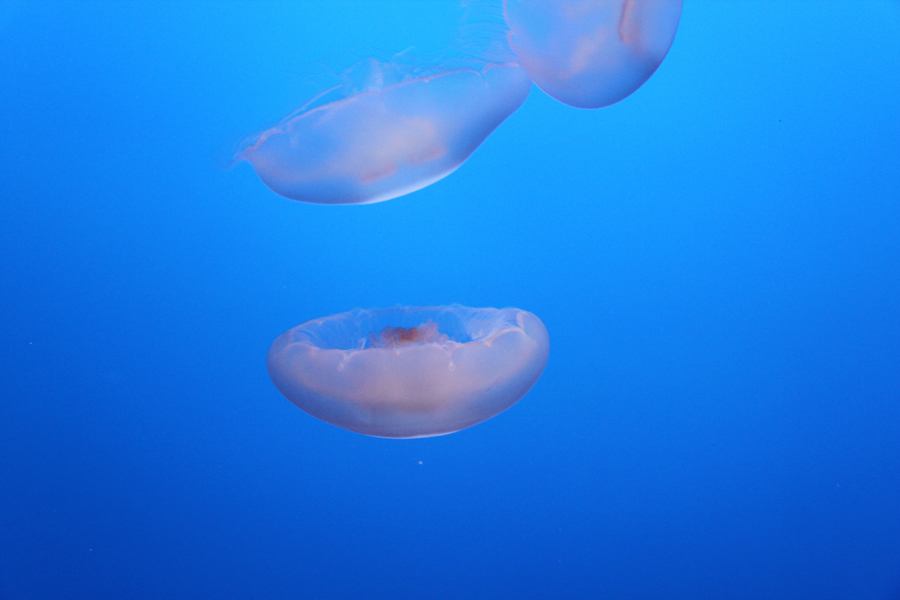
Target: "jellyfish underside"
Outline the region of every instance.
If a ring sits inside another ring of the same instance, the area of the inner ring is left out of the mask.
[[[561,102],[580,108],[598,108],[618,102],[636,90],[653,74],[664,58],[674,39],[682,8],[682,0],[504,0],[505,13],[510,29],[510,43],[520,62],[534,82],[544,91]]]
[[[414,344],[431,343],[444,343],[451,340],[448,335],[440,333],[438,325],[431,320],[416,327],[398,327],[386,326],[377,334],[373,333],[369,335],[369,342],[368,347],[389,348],[396,348]]]
[[[538,379],[548,358],[549,340],[543,324],[534,314],[517,309],[480,309],[453,306],[447,307],[415,307],[367,311],[357,310],[305,323],[279,336],[271,346],[267,361],[270,377],[282,394],[298,407],[317,418],[349,430],[378,437],[407,438],[443,435],[477,424],[505,410],[525,395]]]

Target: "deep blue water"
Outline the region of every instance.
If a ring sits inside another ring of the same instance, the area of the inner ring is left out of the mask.
[[[318,206],[289,201],[267,190],[247,164],[224,169],[222,158],[241,137],[272,124],[316,92],[323,73],[337,72],[364,56],[443,46],[453,37],[458,1],[328,1],[295,3],[0,3],[0,599],[132,598],[357,598],[900,599],[900,6],[889,1],[687,1],[674,47],[657,73],[636,94],[609,108],[588,112],[561,105],[538,91],[453,175],[412,195],[369,206]],[[358,307],[448,304],[520,307],[540,315],[551,335],[550,364],[533,390],[513,408],[480,425],[445,437],[399,441],[364,437],[314,420],[283,399],[265,373],[265,352],[277,334],[306,320]]]

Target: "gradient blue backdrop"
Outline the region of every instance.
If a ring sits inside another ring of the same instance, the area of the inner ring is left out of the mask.
[[[231,144],[298,107],[327,76],[368,55],[387,56],[410,46],[440,50],[455,33],[456,0],[294,3],[0,3],[0,595],[5,599],[146,598],[369,598],[900,599],[900,8],[895,1],[687,1],[675,46],[657,74],[633,96],[607,110],[581,111],[555,103],[538,89],[453,176],[412,195],[368,207],[321,207],[291,202],[271,193],[246,165],[220,167]],[[519,405],[482,425],[445,437],[408,441],[370,439],[318,422],[282,399],[266,376],[264,354],[277,334],[305,320],[357,307],[455,303],[476,306],[516,306],[538,313],[551,333],[551,358],[543,377]]]

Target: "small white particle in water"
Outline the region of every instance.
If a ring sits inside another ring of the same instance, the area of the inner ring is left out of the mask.
[[[422,461],[418,461],[418,464],[421,465],[424,463]]]

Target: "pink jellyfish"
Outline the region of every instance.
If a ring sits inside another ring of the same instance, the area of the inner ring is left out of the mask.
[[[636,90],[653,74],[664,58],[673,42],[681,14],[682,0],[504,0],[510,43],[529,76],[545,93],[566,104],[581,108],[598,108],[618,102]]]
[[[235,157],[250,162],[264,183],[277,193],[295,200],[327,204],[363,204],[384,201],[413,192],[446,177],[460,166],[496,127],[518,108],[528,95],[531,83],[525,71],[515,63],[471,61],[465,66],[456,64],[423,72],[398,70],[395,64],[370,61],[366,84],[359,89],[326,102],[333,94],[327,93],[271,128],[257,135]]]
[[[455,305],[446,307],[404,307],[382,310],[356,310],[310,321],[281,334],[270,347],[267,360],[268,371],[275,386],[290,401],[313,417],[352,431],[378,437],[399,438],[427,437],[447,434],[475,425],[505,410],[522,398],[538,380],[548,360],[549,338],[542,321],[532,313],[518,309],[469,308]]]

